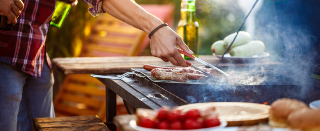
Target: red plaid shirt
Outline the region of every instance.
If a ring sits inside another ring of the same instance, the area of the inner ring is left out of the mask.
[[[14,25],[12,31],[6,31],[0,30],[0,62],[8,63],[22,71],[27,73],[37,78],[41,76],[41,72],[43,67],[44,59],[46,56],[48,58],[46,54],[45,43],[50,21],[54,11],[55,5],[56,0],[23,0],[24,8],[19,17],[16,25]],[[99,0],[82,0],[93,7],[88,10],[91,14],[96,16],[97,14],[102,12],[101,7],[102,2]],[[51,62],[47,58],[49,66]]]

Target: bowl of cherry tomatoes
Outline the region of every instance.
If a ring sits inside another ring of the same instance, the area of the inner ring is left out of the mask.
[[[214,107],[201,111],[197,109],[191,109],[184,111],[179,110],[175,108],[171,109],[168,107],[162,107],[157,110],[145,109],[141,108],[137,109],[136,113],[137,119],[135,120],[131,120],[129,124],[131,127],[137,130],[142,131],[153,131],[176,130],[188,130],[197,131],[218,130],[222,128],[226,127],[227,123],[226,121],[222,121],[219,119]]]

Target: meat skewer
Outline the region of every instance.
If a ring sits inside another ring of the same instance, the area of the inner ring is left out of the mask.
[[[174,69],[174,67],[162,67],[153,65],[145,64],[144,63],[143,68],[146,70],[151,71],[151,70],[156,68],[169,69]]]
[[[184,82],[188,80],[188,79],[195,80],[205,79],[207,77],[199,71],[195,69],[190,67],[182,68],[166,67],[162,67],[150,65],[144,65],[143,68],[147,70],[151,70],[151,75],[157,79],[167,80],[171,80],[175,81]],[[209,70],[205,70],[209,72],[211,71]]]
[[[166,80],[170,80],[182,82],[186,82],[188,79],[188,77],[187,72],[181,71],[183,70],[175,69],[168,69],[156,68],[151,70],[151,75],[157,79]]]
[[[151,76],[157,78],[155,79],[169,80],[183,82],[185,82],[190,79],[191,80],[196,80],[207,79],[207,76],[202,73],[199,71],[193,68],[189,67],[181,68],[183,67],[163,67],[151,65],[147,65],[147,64],[142,67],[145,69],[151,71]],[[230,84],[237,84],[239,80],[239,78],[235,73],[234,71],[230,72],[230,76],[229,77],[225,77],[215,70],[210,68],[200,67],[198,68],[200,68],[204,71],[213,75],[220,79],[229,83]]]
[[[185,72],[189,73],[198,74],[202,74],[201,72],[193,68],[189,67],[183,67],[185,68],[179,67],[163,67],[157,66],[146,64],[142,67],[145,69],[149,71],[151,71],[151,70],[156,68],[167,69],[179,69]],[[212,75],[219,77],[221,76],[220,73],[215,70],[211,68],[199,67],[200,68],[204,71]]]

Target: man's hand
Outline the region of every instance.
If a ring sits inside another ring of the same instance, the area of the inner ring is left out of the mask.
[[[23,2],[19,0],[0,0],[0,15],[2,15],[7,16],[8,20],[7,23],[9,24],[13,23],[16,24],[17,22],[17,20],[16,20],[19,16],[20,15],[22,10],[23,10],[24,6]]]
[[[160,58],[164,61],[166,62],[170,61],[173,65],[186,67],[187,65],[185,61],[179,52],[178,53],[177,46],[178,46],[183,50],[190,54],[194,54],[193,53],[183,41],[180,36],[173,31],[170,27],[166,26],[161,28],[152,35],[150,43],[151,51],[152,55]]]
[[[102,0],[102,9],[109,14],[122,21],[139,29],[149,33],[153,30],[158,26],[163,23],[162,20],[156,17],[150,13],[145,11],[144,9],[132,0]],[[180,36],[176,33],[169,27],[165,26],[156,31],[151,37],[150,43],[151,51],[152,55],[160,58],[164,61],[168,62],[169,61],[174,65],[186,67],[187,66],[186,62],[182,57],[178,51],[177,46],[189,54],[194,54],[182,40]]]

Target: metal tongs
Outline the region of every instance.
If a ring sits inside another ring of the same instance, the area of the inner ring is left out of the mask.
[[[191,58],[192,59],[197,61],[205,65],[209,66],[209,67],[214,69],[218,71],[220,73],[226,76],[230,76],[228,74],[216,67],[196,57],[195,56],[188,53],[180,49],[178,49],[179,53],[183,54]],[[191,66],[196,69],[202,72],[204,72],[204,71],[195,66],[190,63],[191,62],[186,61],[189,66]],[[206,72],[205,72],[206,75],[210,74]],[[211,73],[210,75],[212,76]]]
[[[186,61],[187,65],[190,66],[203,73],[209,78],[216,78],[216,77],[209,73],[203,70],[196,66],[191,64],[190,62]]]

